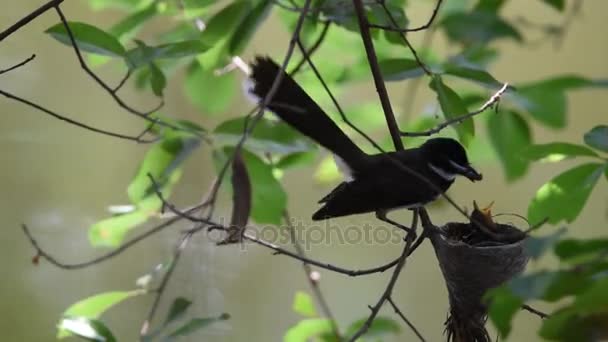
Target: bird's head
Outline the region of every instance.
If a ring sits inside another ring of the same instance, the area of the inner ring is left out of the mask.
[[[429,168],[444,178],[451,180],[457,175],[461,175],[466,177],[472,181],[477,181],[482,180],[482,175],[475,170],[470,164],[465,150],[459,142],[450,138],[434,138],[426,141],[421,147],[423,154],[427,158]]]

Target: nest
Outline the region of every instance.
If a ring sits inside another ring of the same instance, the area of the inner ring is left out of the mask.
[[[485,327],[487,316],[487,307],[484,302],[483,297],[487,290],[497,287],[523,271],[527,263],[528,258],[524,251],[523,245],[526,234],[514,226],[494,223],[488,209],[485,213],[476,208],[472,214],[470,223],[449,223],[439,229],[430,236],[437,257],[448,289],[450,306],[450,315],[446,322],[446,332],[448,341],[477,341],[481,342],[492,341]]]

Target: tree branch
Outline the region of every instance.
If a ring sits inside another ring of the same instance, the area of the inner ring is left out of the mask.
[[[366,16],[364,6],[361,0],[353,0],[353,4],[357,15],[361,35],[364,45],[378,95],[382,106],[389,131],[396,150],[403,150],[404,147],[399,134],[399,129],[390,102],[386,88],[379,66],[373,43],[369,29],[369,23]]]
[[[5,30],[0,33],[0,42],[7,38],[9,36],[41,15],[47,11],[51,9],[60,5],[64,0],[51,0],[29,14],[24,17],[14,24],[9,27],[9,28]]]
[[[0,70],[0,75],[7,73],[23,66],[27,64],[33,60],[36,56],[37,55],[33,54],[32,55],[23,61],[15,65],[3,70]]]
[[[438,0],[429,19],[426,23],[418,27],[414,28],[402,28],[396,27],[395,23],[393,22],[394,25],[388,26],[370,23],[370,28],[374,28],[383,30],[387,31],[402,32],[400,33],[413,32],[422,31],[427,29],[431,26],[435,19],[438,13],[441,6],[443,0]]]

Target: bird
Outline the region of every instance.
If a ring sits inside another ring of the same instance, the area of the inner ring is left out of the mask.
[[[257,56],[251,64],[251,71],[248,78],[244,83],[246,95],[258,104],[262,103],[270,91],[277,75],[282,74],[280,82],[266,105],[266,109],[272,112],[293,128],[333,153],[337,166],[344,175],[344,180],[328,194],[318,201],[322,206],[311,217],[315,221],[357,214],[375,213],[377,218],[408,231],[410,229],[386,217],[389,211],[403,208],[414,209],[419,208],[435,200],[451,186],[458,175],[463,176],[474,182],[482,179],[482,175],[473,168],[462,145],[454,139],[441,137],[429,139],[419,147],[390,152],[367,154],[359,148],[297,83],[297,82],[269,57]]]

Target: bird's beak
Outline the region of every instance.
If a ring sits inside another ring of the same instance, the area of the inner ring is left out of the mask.
[[[482,180],[482,174],[478,173],[472,166],[468,165],[462,171],[462,175],[463,175],[473,182]]]

